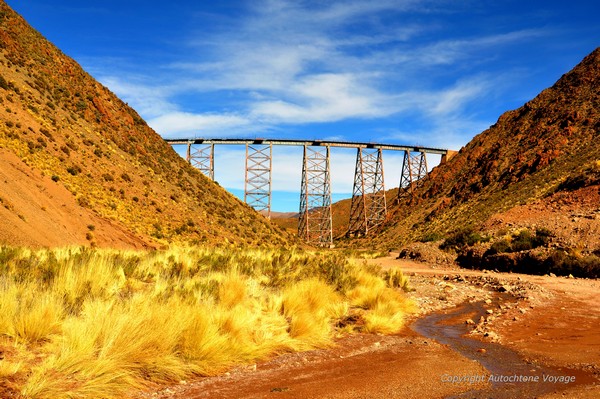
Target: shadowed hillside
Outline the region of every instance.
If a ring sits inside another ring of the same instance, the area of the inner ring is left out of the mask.
[[[488,231],[519,227],[544,228],[572,244],[590,250],[600,246],[600,197],[598,189],[600,182],[600,49],[596,49],[571,71],[560,78],[555,84],[518,109],[504,113],[492,127],[478,135],[447,163],[434,169],[428,176],[412,201],[406,200],[391,209],[390,221],[375,242],[381,246],[398,246],[414,240],[426,240],[469,228]]]
[[[50,43],[4,3],[0,1],[0,166],[0,242],[24,245],[58,245],[91,243],[106,246],[138,246],[175,241],[191,241],[213,243],[229,242],[260,244],[278,244],[286,241],[286,235],[248,207],[187,164],[144,121],[137,113],[89,75],[75,62]]]

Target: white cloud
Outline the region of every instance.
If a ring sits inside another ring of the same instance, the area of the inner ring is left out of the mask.
[[[306,77],[295,82],[290,88],[290,101],[275,100],[265,101],[259,101],[252,105],[251,115],[260,120],[265,120],[275,123],[295,123],[328,122],[351,118],[371,118],[391,113],[389,107],[385,106],[384,96],[367,87],[361,86],[356,77],[350,74],[320,74]]]
[[[165,138],[186,137],[219,137],[235,135],[239,135],[246,132],[251,125],[251,121],[241,116],[232,114],[199,114],[177,111],[161,115],[148,121],[149,125],[156,131],[161,133]]]
[[[353,119],[372,119],[401,115],[431,120],[433,126],[443,126],[438,118],[465,120],[464,125],[480,123],[464,110],[503,85],[491,85],[492,80],[480,76],[440,81],[430,78],[426,72],[441,65],[452,68],[476,58],[486,48],[530,40],[546,33],[542,30],[526,29],[477,37],[439,39],[420,42],[412,40],[415,36],[429,33],[438,28],[403,19],[406,12],[434,12],[440,3],[414,0],[348,1],[325,3],[272,0],[259,3],[249,3],[249,8],[235,18],[223,21],[218,26],[190,35],[187,54],[155,69],[158,76],[118,78],[105,73],[102,81],[140,112],[159,133],[166,137],[197,136],[242,136],[285,129],[286,125],[338,122]],[[447,138],[430,134],[429,139],[438,145]],[[463,134],[462,126],[457,122],[454,136]],[[382,22],[389,15],[395,15],[394,23]],[[476,132],[464,132],[463,143]],[[366,34],[355,26],[367,26]],[[193,97],[198,98],[194,104],[188,100]]]
[[[433,94],[428,102],[428,108],[425,112],[435,115],[445,117],[449,114],[457,111],[461,111],[466,105],[475,101],[484,95],[487,90],[489,90],[491,85],[484,78],[473,78],[465,80],[459,82],[452,87]]]
[[[173,93],[174,89],[169,87],[152,85],[142,81],[136,82],[132,79],[127,80],[116,77],[104,70],[98,72],[98,78],[104,85],[108,87],[122,99],[132,106],[145,118],[153,118],[175,110],[178,107],[169,99]]]

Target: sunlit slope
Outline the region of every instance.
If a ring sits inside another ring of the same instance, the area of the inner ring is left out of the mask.
[[[495,216],[514,208],[538,201],[541,209],[548,214],[541,219],[553,218],[560,213],[560,203],[556,207],[546,206],[560,193],[571,193],[565,201],[594,201],[588,194],[576,196],[574,192],[597,186],[600,182],[600,81],[600,49],[596,49],[571,71],[562,76],[555,84],[521,107],[503,114],[493,126],[478,135],[448,162],[435,168],[423,182],[415,197],[392,207],[389,222],[375,241],[378,245],[388,246],[471,227],[478,228]],[[565,226],[565,235],[575,232],[577,225]]]
[[[12,163],[33,176],[27,195],[20,195],[14,179],[6,179],[0,183],[0,197],[4,206],[0,232],[11,230],[11,234],[0,234],[0,240],[22,244],[43,245],[94,243],[100,245],[119,245],[110,239],[110,224],[122,235],[129,235],[124,246],[184,241],[215,243],[230,242],[271,245],[286,242],[288,237],[251,209],[187,164],[145,122],[136,112],[88,74],[74,61],[50,43],[4,3],[0,1],[0,151],[2,163],[13,154],[24,164]],[[51,209],[60,208],[67,203],[71,223],[67,226]],[[57,185],[70,194],[59,193],[48,195],[49,185]],[[30,239],[24,232],[30,230],[44,231],[39,237]],[[44,198],[37,207],[29,206],[32,198]]]

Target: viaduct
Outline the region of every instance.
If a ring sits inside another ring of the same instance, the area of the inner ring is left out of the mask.
[[[194,138],[196,139],[166,139],[169,145],[187,145],[186,160],[210,178],[214,180],[214,145],[242,145],[246,146],[245,177],[245,202],[256,210],[265,213],[270,219],[271,205],[271,179],[273,146],[303,146],[303,155],[298,234],[308,243],[320,246],[332,245],[331,192],[330,167],[330,147],[354,148],[357,152],[353,191],[349,223],[347,234],[353,236],[361,236],[370,234],[385,221],[387,210],[384,182],[383,151],[403,151],[404,155],[398,195],[411,195],[415,185],[428,173],[426,154],[439,154],[443,164],[454,151],[444,149],[402,145],[336,141],[272,139],[229,139],[225,138],[211,139]]]

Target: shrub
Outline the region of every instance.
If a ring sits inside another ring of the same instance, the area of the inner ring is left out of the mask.
[[[121,179],[126,182],[132,182],[132,180],[130,176],[126,173],[122,173],[121,175]]]
[[[553,234],[547,229],[541,228],[534,233],[529,230],[523,230],[517,234],[512,236],[512,240],[502,239],[493,243],[489,249],[485,252],[484,256],[506,253],[510,253],[526,251],[540,247],[547,246]]]
[[[491,246],[486,252],[485,255],[493,255],[501,253],[505,253],[512,252],[511,242],[506,239],[501,239],[501,240],[494,242]]]
[[[0,88],[5,89],[3,90],[7,90],[9,89],[9,85],[5,78],[1,75],[0,76]]]
[[[419,241],[424,243],[429,242],[433,242],[438,241],[443,239],[444,237],[441,233],[435,232],[432,232],[425,234]]]
[[[77,110],[82,111],[87,109],[88,108],[87,103],[83,100],[81,100],[77,102],[76,105]]]
[[[396,268],[390,268],[384,272],[384,276],[383,277],[389,287],[394,288],[399,288],[406,292],[412,291],[409,285],[409,278],[403,275],[403,273],[400,269]]]
[[[81,169],[79,166],[75,165],[67,168],[67,172],[72,175],[75,176],[81,173]]]
[[[535,247],[535,236],[528,230],[523,230],[517,235],[513,237],[513,241],[511,247],[511,252],[517,252],[529,250]]]
[[[559,250],[554,250],[552,254],[545,259],[542,264],[542,269],[544,273],[553,273],[557,275],[561,275],[566,276],[570,274],[576,277],[600,278],[600,257],[593,254],[585,256],[578,256],[574,254]]]
[[[104,181],[110,182],[114,181],[114,177],[109,173],[105,173],[101,175]]]
[[[474,231],[472,228],[467,228],[458,231],[453,234],[444,240],[444,241],[440,246],[441,249],[446,250],[451,249],[458,250],[467,246],[472,246],[477,243],[482,242],[488,242],[490,238],[482,236],[479,232]]]

